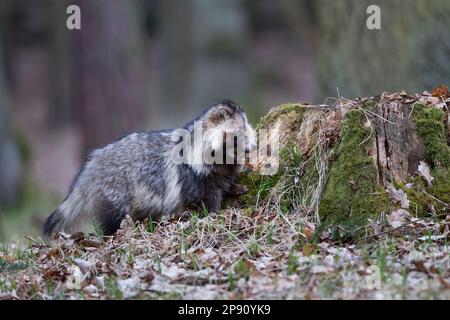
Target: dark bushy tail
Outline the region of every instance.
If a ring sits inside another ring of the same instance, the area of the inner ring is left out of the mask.
[[[43,230],[44,236],[49,237],[50,237],[52,233],[56,230],[61,223],[63,219],[63,217],[59,209],[57,209],[48,217],[44,225],[44,229]]]

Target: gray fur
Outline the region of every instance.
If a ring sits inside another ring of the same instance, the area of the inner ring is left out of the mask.
[[[78,230],[82,223],[94,219],[98,221],[105,234],[110,235],[118,229],[123,218],[128,214],[135,220],[141,220],[150,215],[155,221],[164,216],[180,215],[188,209],[201,208],[203,204],[212,212],[219,210],[224,194],[234,194],[242,192],[243,188],[233,183],[241,171],[241,164],[217,164],[196,166],[188,164],[174,164],[170,159],[170,152],[179,141],[173,141],[171,134],[174,130],[162,130],[134,133],[93,152],[75,179],[66,198],[56,211],[48,218],[44,227],[44,232],[47,236],[56,231],[73,232]],[[239,135],[243,132],[251,138],[254,134],[253,129],[248,125],[245,114],[239,106],[231,101],[225,101],[207,109],[198,117],[183,128],[191,132],[195,120],[203,122],[205,128],[213,126],[226,125],[234,127]],[[226,113],[227,122],[222,118]]]

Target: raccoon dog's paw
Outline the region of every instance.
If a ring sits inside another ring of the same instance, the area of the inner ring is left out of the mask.
[[[239,196],[244,194],[248,192],[248,190],[247,186],[238,184],[232,184],[228,192],[229,195],[234,196]]]

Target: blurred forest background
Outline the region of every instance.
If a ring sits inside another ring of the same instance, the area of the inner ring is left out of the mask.
[[[428,90],[438,85],[450,83],[450,1],[446,0],[360,0],[225,0],[0,0],[0,238],[4,240],[19,236],[39,234],[42,222],[64,196],[81,163],[89,151],[126,133],[139,130],[180,126],[209,104],[224,98],[236,99],[244,106],[253,121],[277,104],[293,101],[322,103],[329,97],[341,96],[348,97],[374,95],[384,91],[406,90],[410,92]],[[66,29],[66,7],[75,3],[81,7],[81,30]],[[381,6],[381,30],[366,29],[367,8],[371,3]]]

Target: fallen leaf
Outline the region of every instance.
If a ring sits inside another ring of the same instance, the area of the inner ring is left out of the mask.
[[[67,289],[72,290],[77,290],[81,289],[81,285],[84,280],[84,276],[79,267],[75,265],[72,265],[68,270],[71,274],[68,278],[66,282],[66,285]]]
[[[428,270],[425,265],[423,261],[413,261],[413,263],[417,271],[425,273],[428,273]]]
[[[429,187],[433,186],[432,185],[432,181],[434,180],[434,177],[431,176],[430,169],[427,163],[422,161],[421,160],[418,167],[418,171],[420,175],[421,176],[425,179]]]
[[[19,300],[19,297],[16,296],[18,295],[7,293],[0,293],[0,300]]]
[[[98,292],[98,288],[94,285],[92,284],[88,286],[87,285],[84,289],[83,287],[83,291],[85,291],[85,292],[90,294]]]
[[[377,221],[370,219],[369,220],[368,218],[369,224],[371,227],[373,231],[373,234],[377,234],[381,232],[381,224]]]
[[[315,274],[322,273],[328,273],[333,271],[334,269],[334,268],[330,266],[320,265],[314,265],[311,269],[311,273]]]
[[[151,284],[154,278],[155,278],[154,273],[153,271],[149,270],[147,271],[139,277],[146,283],[149,284]]]
[[[312,239],[316,228],[314,224],[310,222],[307,222],[303,227],[303,232],[305,235],[308,241]]]
[[[43,278],[48,279],[56,278],[56,277],[60,275],[60,273],[58,269],[56,267],[52,266],[48,268],[43,272]]]
[[[18,259],[14,256],[8,255],[4,256],[3,256],[0,258],[10,263],[14,262]]]
[[[449,89],[448,91],[448,86],[443,84],[433,89],[431,94],[432,94],[433,97],[441,97],[446,98],[444,97],[450,96]]]
[[[177,266],[173,265],[168,267],[162,264],[161,265],[161,274],[167,277],[171,280],[175,280],[178,279],[185,274],[186,271],[185,270],[180,268]]]
[[[77,265],[83,273],[87,273],[92,268],[93,264],[90,262],[82,259],[76,258],[74,260],[75,265]]]
[[[84,233],[82,232],[78,232],[74,233],[74,234],[70,236],[70,239],[75,240],[73,241],[78,242],[84,239]]]
[[[409,201],[406,194],[403,190],[399,189],[396,189],[393,185],[389,183],[387,187],[387,191],[390,197],[397,202],[399,202],[400,203],[402,208],[406,209],[409,208]]]
[[[394,228],[395,228],[399,227],[405,223],[406,218],[410,216],[410,215],[408,211],[402,209],[398,209],[398,210],[393,211],[388,215],[387,216],[388,223]]]
[[[100,243],[96,241],[85,239],[82,240],[78,243],[83,246],[88,248],[99,247],[100,245]]]
[[[137,276],[123,280],[118,280],[118,282],[119,288],[122,294],[125,299],[134,297],[139,293],[141,289],[141,285],[140,280]]]

